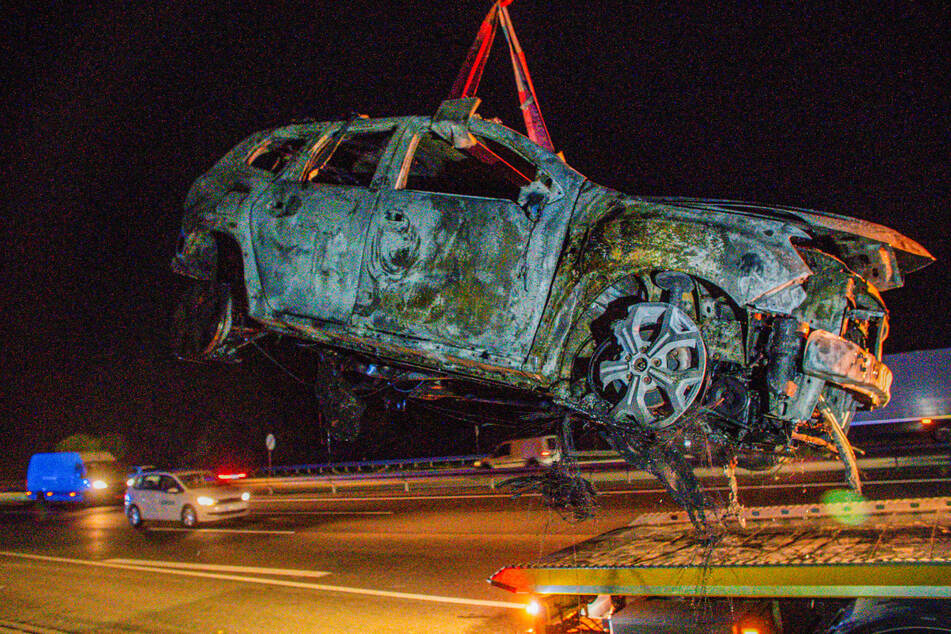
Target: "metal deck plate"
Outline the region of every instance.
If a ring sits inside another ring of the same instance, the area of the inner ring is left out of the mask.
[[[951,597],[951,497],[824,505],[748,508],[743,512],[745,527],[736,518],[726,521],[710,520],[717,538],[704,543],[679,513],[645,515],[624,527],[570,547],[532,563],[504,568],[491,577],[492,584],[517,592],[548,594],[615,594],[653,596],[826,597]]]

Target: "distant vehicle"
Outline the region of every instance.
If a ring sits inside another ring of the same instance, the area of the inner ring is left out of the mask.
[[[248,466],[249,461],[246,457],[232,456],[221,457],[215,461],[215,465],[212,469],[215,476],[221,480],[240,480],[248,477],[250,470]]]
[[[134,465],[129,468],[125,485],[130,486],[136,476],[148,472],[159,469],[156,465]]]
[[[489,456],[475,462],[474,466],[482,468],[506,468],[528,466],[547,466],[561,459],[561,452],[557,436],[552,435],[545,436],[510,440],[498,445]]]
[[[30,499],[52,502],[91,503],[114,502],[120,500],[124,478],[124,468],[109,451],[89,451],[87,452],[59,452],[34,454],[31,458],[27,473],[27,494]]]
[[[125,492],[125,512],[131,526],[138,528],[146,521],[179,521],[186,527],[194,527],[200,524],[247,516],[249,511],[250,492],[218,479],[211,471],[152,471],[135,476]]]
[[[243,479],[247,477],[247,472],[239,469],[219,469],[215,474],[218,479],[227,481]]]

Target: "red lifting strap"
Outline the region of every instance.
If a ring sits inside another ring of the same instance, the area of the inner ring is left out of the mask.
[[[491,7],[482,23],[450,92],[449,99],[453,99],[472,96],[477,92],[486,62],[494,41],[497,27],[500,23],[507,41],[510,57],[512,62],[520,106],[529,138],[539,145],[554,152],[554,148],[542,115],[528,69],[525,55],[517,39],[511,19],[506,8],[514,0],[498,0]]]
[[[494,3],[481,24],[476,36],[450,92],[448,99],[455,99],[473,96],[479,85],[484,67],[493,43],[496,31],[499,3]]]
[[[513,66],[519,101],[529,138],[537,144],[554,152],[554,147],[545,124],[530,75],[524,53],[517,39],[508,11],[505,6],[501,5],[499,10],[502,29],[507,41]]]

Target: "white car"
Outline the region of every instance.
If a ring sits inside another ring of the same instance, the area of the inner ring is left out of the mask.
[[[153,471],[140,474],[131,479],[126,491],[124,501],[126,515],[132,527],[139,528],[146,521],[180,521],[185,527],[194,527],[199,524],[247,516],[249,511],[250,492],[218,479],[210,471]]]

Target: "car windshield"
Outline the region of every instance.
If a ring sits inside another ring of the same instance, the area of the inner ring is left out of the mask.
[[[186,489],[203,488],[225,486],[227,485],[219,480],[210,472],[197,472],[193,473],[183,474],[178,475],[178,478]]]

